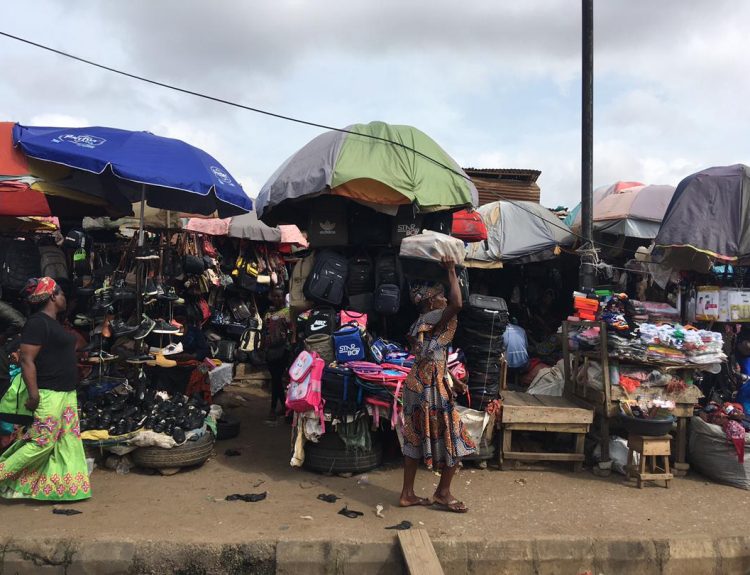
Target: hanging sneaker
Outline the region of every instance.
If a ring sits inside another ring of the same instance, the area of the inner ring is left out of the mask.
[[[170,301],[174,302],[180,299],[175,290],[174,286],[170,286],[165,289],[162,294],[156,296],[158,299],[164,301]]]
[[[158,292],[157,286],[152,277],[148,276],[146,279],[144,289],[144,296],[156,296]]]
[[[89,363],[103,363],[111,361],[118,359],[118,357],[107,352],[103,351],[98,351],[95,355],[91,355],[87,360]]]
[[[180,329],[170,324],[162,319],[158,319],[153,329],[153,332],[159,334],[167,334],[174,335],[180,332]]]
[[[137,340],[142,339],[149,335],[154,328],[156,323],[143,313],[143,318],[136,332],[133,337]]]
[[[155,361],[155,356],[151,354],[147,354],[142,354],[136,355],[127,359],[126,358],[126,362],[130,364],[144,364]]]
[[[161,350],[161,354],[165,356],[178,354],[183,353],[183,345],[180,341],[179,343],[171,343]]]
[[[133,325],[128,323],[121,320],[115,320],[110,323],[110,329],[113,336],[117,338],[125,336],[129,336],[135,333],[139,330],[140,325]]]

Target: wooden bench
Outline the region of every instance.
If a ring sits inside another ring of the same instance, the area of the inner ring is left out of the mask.
[[[527,394],[523,392],[503,391],[503,401],[501,425],[502,443],[499,453],[498,462],[501,470],[506,460],[531,461],[558,461],[573,462],[575,471],[580,471],[584,460],[584,447],[585,437],[593,420],[593,410],[585,408],[571,400],[560,397]],[[512,451],[512,437],[514,431],[531,431],[575,434],[575,445],[573,453]]]

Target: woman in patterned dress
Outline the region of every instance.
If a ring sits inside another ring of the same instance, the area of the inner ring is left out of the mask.
[[[28,391],[27,409],[33,413],[33,423],[26,429],[25,434],[0,456],[0,498],[26,498],[49,501],[74,501],[91,497],[91,489],[79,426],[76,392],[78,378],[75,350],[76,338],[65,330],[56,317],[67,309],[65,294],[51,277],[28,280],[25,293],[30,304],[36,310],[26,322],[21,337],[21,372]]]
[[[444,510],[461,513],[469,511],[464,503],[454,498],[450,491],[451,482],[462,457],[475,453],[476,447],[466,432],[454,404],[455,393],[465,393],[465,386],[459,381],[450,386],[447,365],[448,350],[456,330],[458,313],[463,305],[454,262],[446,257],[441,264],[447,270],[450,292],[446,300],[442,284],[425,284],[414,287],[411,291],[412,300],[420,309],[421,315],[410,329],[409,338],[415,358],[415,362],[406,380],[403,395],[404,416],[403,451],[405,458],[403,487],[399,503],[403,507],[418,505],[438,505]],[[416,496],[414,489],[414,483],[420,459],[431,469],[435,467],[441,469],[441,478],[432,500]]]

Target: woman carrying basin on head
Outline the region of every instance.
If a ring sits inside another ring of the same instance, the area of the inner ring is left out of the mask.
[[[457,325],[457,315],[463,304],[454,261],[446,258],[442,263],[447,271],[450,291],[447,300],[441,283],[422,284],[411,289],[411,299],[420,309],[420,316],[410,329],[409,337],[415,361],[405,383],[403,395],[404,417],[404,439],[403,452],[405,457],[404,482],[399,504],[404,507],[435,504],[448,511],[463,513],[468,510],[464,503],[455,499],[450,491],[451,483],[462,457],[475,453],[476,447],[466,432],[455,408],[455,393],[465,393],[465,384],[454,382],[455,391],[448,382],[447,356]],[[414,483],[420,459],[424,460],[428,468],[441,468],[441,477],[432,501],[415,496]]]

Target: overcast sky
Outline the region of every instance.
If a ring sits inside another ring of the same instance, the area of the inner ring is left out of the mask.
[[[432,137],[464,167],[540,169],[543,205],[576,205],[580,192],[580,83],[581,9],[578,0],[473,0],[465,3],[440,0],[307,0],[130,0],[118,2],[7,0],[0,5],[0,29],[116,68],[274,112],[338,127],[377,120],[415,126]],[[748,112],[750,37],[750,3],[745,0],[602,0],[595,3],[594,186],[625,180],[676,185],[682,177],[707,166],[750,162],[750,116]],[[0,119],[35,125],[106,125],[184,139],[216,156],[253,196],[282,161],[323,130],[267,117],[135,81],[0,37],[0,59],[5,79],[0,84]]]

